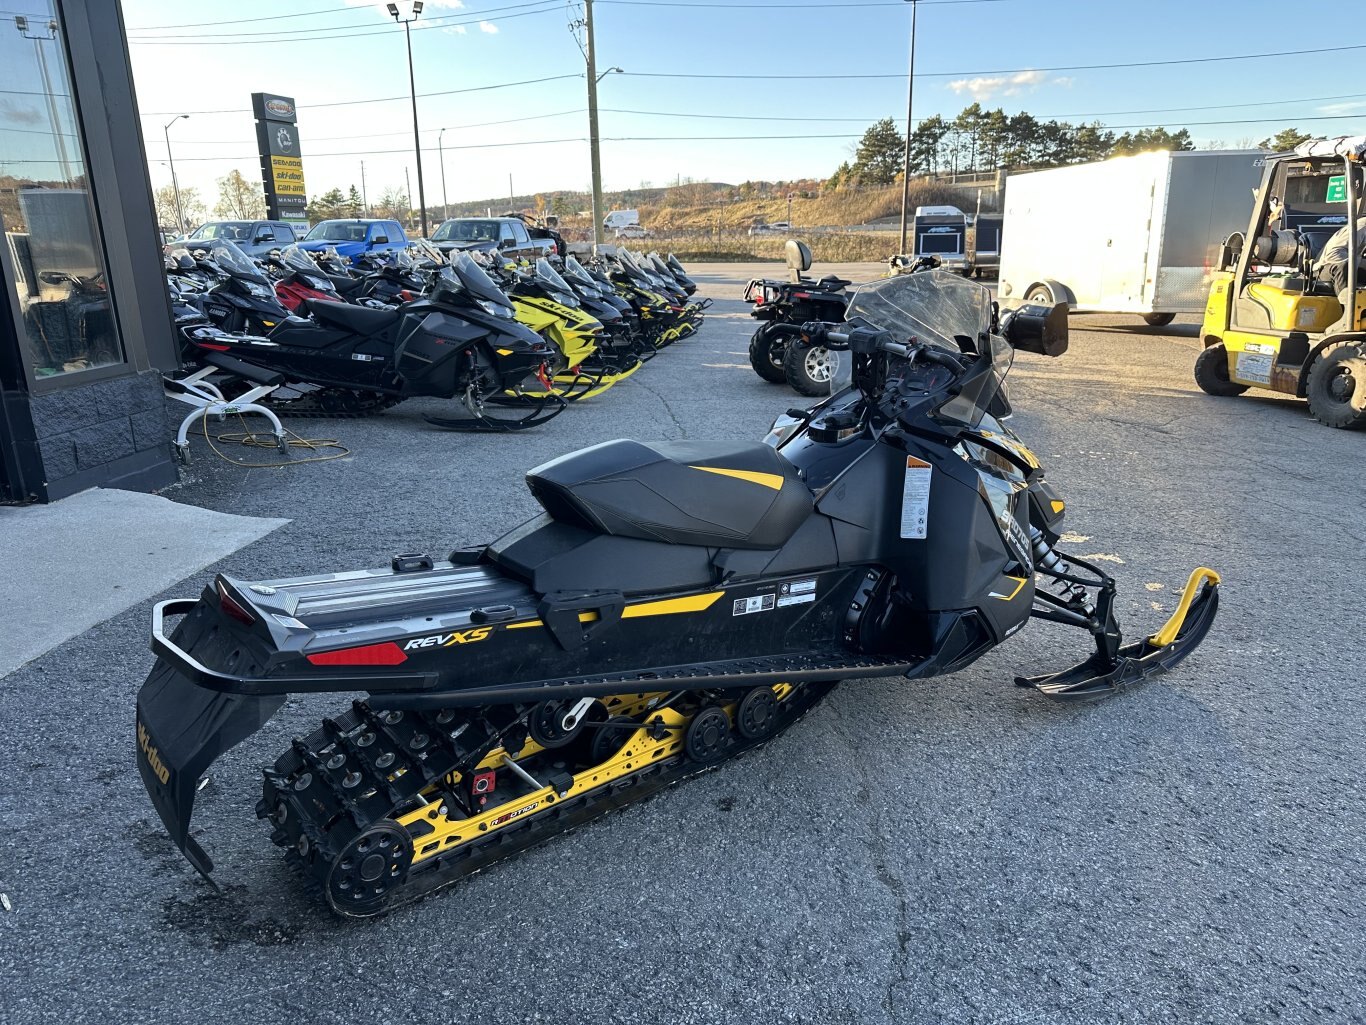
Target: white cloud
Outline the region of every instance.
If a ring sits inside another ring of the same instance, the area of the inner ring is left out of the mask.
[[[499,31],[498,27],[493,23],[486,21],[480,21],[478,26],[481,32],[492,34],[497,34]]]
[[[1317,109],[1319,113],[1330,116],[1351,114],[1366,110],[1366,101],[1346,101],[1319,106]]]
[[[466,27],[463,25],[446,26],[442,31],[449,34],[461,35],[465,35],[467,31]]]
[[[1060,77],[1049,80],[1046,72],[1038,70],[1028,70],[1005,76],[981,76],[970,79],[961,79],[948,82],[947,87],[958,94],[969,94],[975,101],[983,102],[995,95],[1013,96],[1028,91],[1032,91],[1042,84],[1050,84],[1069,87],[1074,83],[1071,77]]]

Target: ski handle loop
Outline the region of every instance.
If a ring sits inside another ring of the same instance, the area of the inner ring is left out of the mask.
[[[1218,586],[1221,582],[1220,574],[1214,570],[1206,567],[1198,567],[1191,573],[1176,610],[1160,630],[1148,638],[1148,643],[1156,648],[1166,647],[1175,641],[1185,621],[1190,608],[1197,594],[1197,589],[1202,582],[1208,582],[1208,586]]]

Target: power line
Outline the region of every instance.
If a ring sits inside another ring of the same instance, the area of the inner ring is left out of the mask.
[[[275,36],[284,41],[298,41],[292,37],[323,32],[339,31],[348,32],[354,31],[364,35],[377,35],[389,31],[376,29],[371,25],[329,25],[295,29],[279,29],[256,32],[231,32],[216,34],[212,41],[248,37]],[[486,10],[482,12],[464,11],[460,14],[440,15],[424,20],[420,28],[448,27],[448,23],[470,24],[502,12],[540,6],[559,0],[530,0],[526,2]],[[160,35],[147,37],[148,41],[159,40],[203,39],[202,32],[190,35]],[[209,24],[236,24],[236,22],[218,22]],[[278,40],[257,40],[269,42]]]
[[[1045,72],[1117,69],[1196,64],[1344,52],[1366,49],[1366,43],[1343,46],[1237,55],[1085,65],[935,72],[917,72],[915,78],[935,78],[1004,75]],[[906,73],[825,75],[801,74],[779,75],[622,72],[635,77],[734,80],[847,80],[870,79],[904,79]]]
[[[583,78],[582,73],[565,74],[512,82],[418,94],[418,98],[424,98],[494,90],[573,78]],[[298,109],[303,110],[396,101],[409,99],[408,95],[404,96],[372,98],[314,104],[298,104]],[[251,114],[244,108],[233,108],[205,111],[180,111],[142,112],[141,117],[161,117],[184,113],[197,116],[221,114]]]
[[[268,39],[214,37],[206,39],[199,35],[176,37],[164,37],[130,38],[130,44],[140,46],[159,45],[192,46],[252,45],[257,46],[284,43],[294,44],[335,39],[353,39],[391,34],[389,28],[328,34],[282,35],[271,33],[273,37]],[[550,4],[537,10],[528,10],[517,13],[493,15],[499,22],[526,16],[560,12],[559,0],[537,0],[537,4]],[[413,31],[431,31],[482,23],[489,19],[484,16],[477,16],[460,21],[429,22],[415,27]],[[533,6],[531,3],[518,6]]]
[[[858,0],[852,2],[798,3],[744,3],[688,2],[684,0],[594,0],[599,3],[627,6],[689,8],[763,8],[787,11],[810,9],[893,7],[904,9],[906,0]],[[1013,2],[1010,0],[917,0],[918,6],[959,5],[964,4]]]
[[[1184,107],[1140,109],[1079,113],[1030,114],[1037,120],[1052,119],[1082,119],[1148,113],[1175,113],[1198,110],[1216,110],[1337,100],[1366,98],[1366,94],[1341,94],[1341,95],[1234,104],[1216,104]],[[612,108],[599,108],[604,112],[651,116],[730,120],[827,123],[831,122],[868,123],[879,120],[887,115],[855,117],[845,116],[831,117],[813,116],[746,115],[659,111]],[[1261,120],[1294,119],[1306,119],[1326,115],[1303,114],[1299,115],[1281,115]]]
[[[446,130],[453,131],[509,124],[585,113],[585,107],[580,109],[485,122],[435,127],[422,129],[423,134],[437,134]],[[186,140],[176,142],[177,148],[184,146],[222,145],[220,140]],[[354,141],[355,134],[338,137],[309,137],[309,144],[331,141]],[[397,136],[409,136],[411,131],[379,133],[366,133],[366,137],[374,139]],[[9,129],[0,128],[1,132]],[[38,134],[51,134],[44,132]]]
[[[364,12],[366,8],[349,6],[326,8],[318,11],[308,12],[301,12],[279,15],[232,19],[230,20],[155,26],[137,26],[128,28],[128,32],[155,31],[165,29],[208,27],[226,24],[239,24],[309,17],[342,12]]]

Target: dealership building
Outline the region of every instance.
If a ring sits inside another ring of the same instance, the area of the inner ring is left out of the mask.
[[[176,481],[160,373],[178,367],[178,351],[165,287],[157,222],[145,161],[142,133],[119,4],[106,0],[27,0],[25,14],[0,13],[0,268],[0,502],[53,501],[95,485],[150,492]]]

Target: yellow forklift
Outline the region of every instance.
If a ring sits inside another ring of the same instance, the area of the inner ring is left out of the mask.
[[[1235,233],[1224,241],[1207,302],[1202,329],[1204,349],[1195,363],[1195,382],[1209,395],[1233,396],[1258,387],[1306,398],[1311,415],[1330,427],[1354,429],[1366,428],[1366,269],[1362,243],[1366,230],[1363,178],[1366,137],[1308,142],[1292,152],[1268,157],[1247,234]]]

